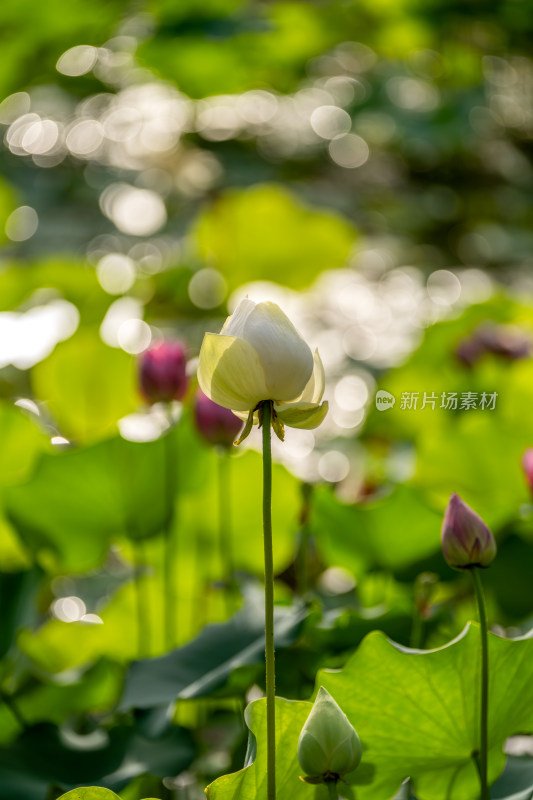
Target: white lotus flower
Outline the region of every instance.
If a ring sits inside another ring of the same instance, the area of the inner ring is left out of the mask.
[[[255,303],[247,298],[240,302],[235,311],[226,321],[220,334],[205,333],[199,357],[198,378],[201,389],[210,399],[248,420],[239,442],[247,436],[254,421],[254,414],[264,401],[271,401],[273,426],[279,438],[283,438],[283,423],[291,427],[311,429],[318,426],[325,417],[328,407],[327,402],[321,403],[325,385],[323,365],[317,350],[313,355],[309,347],[277,304],[270,302]]]

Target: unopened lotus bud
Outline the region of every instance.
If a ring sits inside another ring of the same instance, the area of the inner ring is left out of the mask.
[[[312,783],[335,780],[352,771],[359,765],[361,758],[361,745],[358,735],[346,716],[337,703],[324,688],[320,688],[312,709],[301,733],[298,744],[298,757],[301,767]]]
[[[484,326],[478,330],[477,337],[480,343],[484,348],[486,352],[496,355],[511,361],[527,358],[531,353],[531,342],[528,336],[521,329],[508,326],[501,325],[499,326]]]
[[[186,371],[186,359],[184,346],[177,342],[163,341],[147,349],[140,357],[139,379],[141,392],[149,403],[164,402],[169,402],[173,400],[181,400],[186,393],[188,382]]]
[[[242,420],[237,417],[232,411],[217,404],[208,398],[204,393],[199,390],[196,395],[194,408],[196,428],[205,440],[211,444],[229,448],[236,438],[243,424]]]
[[[457,569],[466,569],[474,567],[488,567],[496,555],[496,543],[492,533],[479,515],[475,512],[456,494],[452,494],[445,513],[441,534],[443,554],[449,565]]]
[[[523,468],[526,479],[531,492],[533,493],[533,448],[528,448],[525,452],[523,456],[522,463]]]
[[[458,360],[465,366],[470,368],[470,367],[474,366],[484,353],[483,345],[474,337],[469,337],[460,341],[455,350],[455,354]]]

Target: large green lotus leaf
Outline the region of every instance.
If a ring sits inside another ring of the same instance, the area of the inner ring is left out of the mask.
[[[393,643],[378,631],[367,637],[342,671],[335,673],[324,671],[317,676],[317,685],[323,685],[339,703],[360,735],[363,747],[363,761],[352,782],[357,788],[357,800],[382,800],[393,795],[401,781],[409,775],[418,800],[475,800],[479,791],[479,780],[471,754],[478,747],[480,645],[478,625],[469,625],[458,638],[441,649],[430,651],[412,651]],[[507,640],[491,634],[489,638],[490,679],[489,696],[489,779],[492,783],[504,766],[503,743],[509,735],[533,730],[533,638]]]
[[[295,196],[276,185],[261,185],[245,190],[231,190],[219,198],[198,220],[195,233],[200,257],[223,273],[231,290],[248,281],[270,280],[295,288],[307,287],[319,273],[326,269],[343,266],[353,245],[356,233],[349,222],[330,210],[313,208],[305,205]]]
[[[277,797],[293,800],[326,800],[328,793],[325,787],[313,787],[301,781],[299,776],[303,773],[297,759],[297,746],[301,730],[312,708],[312,704],[304,701],[292,701],[276,698],[276,759]],[[246,766],[238,772],[219,778],[206,789],[207,800],[262,800],[267,797],[266,782],[267,771],[266,760],[266,700],[256,700],[248,706],[245,713],[246,723],[251,733]]]
[[[533,359],[502,365],[490,360],[482,363],[478,370],[478,379],[498,392],[495,410],[468,412],[449,416],[441,427],[425,430],[417,445],[417,469],[414,481],[437,501],[444,503],[451,491],[456,491],[483,516],[489,526],[496,528],[516,516],[517,508],[528,499],[528,494],[521,464],[524,451],[533,441],[533,418],[529,412],[533,402]]]
[[[41,562],[51,569],[62,569],[66,571],[82,571],[98,564],[105,556],[111,539],[126,536],[140,538],[158,533],[168,520],[170,511],[165,494],[165,478],[164,439],[142,443],[128,442],[118,436],[91,446],[43,456],[33,477],[28,483],[13,487],[6,493],[6,505],[9,516],[24,541],[36,551],[41,551]]]
[[[27,478],[39,454],[53,449],[49,436],[39,429],[29,414],[18,407],[3,401],[0,405],[0,436],[2,457],[0,461],[0,486],[7,486],[19,483]]]
[[[527,500],[527,492],[521,462],[524,451],[533,440],[533,431],[528,432],[530,415],[524,407],[511,424],[503,418],[499,411],[490,416],[491,412],[482,413],[469,417],[464,415],[457,419],[454,425],[427,433],[418,445],[416,474],[413,481],[438,506],[444,508],[452,492],[457,492],[461,498],[475,509],[495,532],[499,527],[515,517],[519,506]],[[533,393],[528,408],[533,401]]]
[[[87,442],[103,438],[114,433],[118,419],[136,410],[140,400],[137,387],[135,361],[132,356],[119,349],[109,347],[102,342],[97,328],[83,327],[70,339],[58,345],[50,356],[35,366],[32,371],[32,386],[37,399],[45,402],[62,435],[77,442]]]
[[[26,544],[41,553],[41,562],[52,570],[81,571],[97,564],[105,557],[110,540],[122,537],[141,539],[158,534],[170,520],[173,502],[167,491],[166,457],[168,446],[180,457],[180,431],[176,429],[156,441],[139,443],[127,441],[118,436],[80,449],[70,449],[43,456],[32,478],[25,484],[11,488],[6,494],[6,506],[9,517]],[[198,453],[188,447],[187,459],[191,473],[195,471]],[[188,481],[187,470],[175,476],[180,486]]]
[[[87,788],[74,789],[61,796],[58,800],[121,800],[113,791],[100,787],[85,787]]]
[[[58,800],[120,800],[120,798],[114,793],[107,789],[99,787],[85,787],[87,788],[74,789],[61,796]],[[144,800],[155,800],[155,798],[147,798]]]
[[[379,632],[369,634],[344,668],[338,672],[323,670],[317,675],[317,686],[323,685],[339,704],[359,733],[363,751],[362,764],[348,777],[358,800],[386,800],[405,797],[408,787],[400,785],[408,777],[412,778],[410,790],[421,800],[476,800],[479,794],[479,778],[471,754],[477,748],[479,722],[478,687],[480,664],[479,626],[469,625],[459,637],[441,649],[430,651],[410,650],[392,642]],[[489,779],[492,783],[504,766],[503,743],[512,733],[533,731],[533,638],[507,640],[490,634],[489,655],[491,668],[489,716]],[[266,797],[266,744],[265,701],[258,701],[247,708],[247,722],[257,742],[244,770],[216,780],[206,791],[211,800],[259,800]],[[296,703],[278,699],[276,703],[278,776],[281,796],[305,800],[322,800],[322,790],[298,782],[297,740],[311,707],[309,703]]]
[[[0,460],[0,487],[4,488],[20,483],[28,478],[40,454],[52,450],[49,436],[39,429],[30,415],[19,408],[5,402],[0,402],[0,436],[2,456]],[[5,517],[2,509],[0,513],[0,562],[3,571],[19,571],[29,566],[29,553],[25,551],[14,529]]]
[[[81,735],[64,728],[60,729],[50,724],[42,724],[26,729],[11,747],[0,750],[0,783],[10,800],[46,800],[51,783],[66,790],[82,784],[99,785],[119,792],[133,777],[149,772],[160,777],[177,774],[190,765],[195,753],[195,747],[190,732],[185,728],[173,727],[157,738],[147,738],[131,727],[116,725],[108,730],[98,729],[86,735]],[[26,791],[25,781],[32,781],[31,793]]]
[[[440,529],[443,518],[426,504],[418,491],[406,486],[398,486],[386,497],[355,505],[348,505],[336,498],[328,487],[315,492],[313,526],[319,547],[328,562],[346,567],[356,574],[367,567],[379,567],[391,569],[399,569],[434,553],[440,546]]]
[[[211,693],[225,683],[231,673],[239,667],[261,663],[264,659],[264,605],[255,591],[250,595],[248,604],[225,624],[206,626],[196,639],[183,647],[159,658],[134,661],[128,670],[120,708],[148,708],[173,702],[177,698],[185,699],[204,696]],[[276,607],[275,612],[275,639],[277,647],[285,647],[293,643],[309,611],[301,607]]]

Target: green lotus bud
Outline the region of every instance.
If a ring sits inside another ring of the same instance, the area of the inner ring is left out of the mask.
[[[346,716],[337,703],[324,688],[320,687],[312,709],[301,733],[298,744],[298,756],[299,762],[306,775],[314,779],[312,783],[330,780],[335,780],[352,771],[359,765],[361,758],[361,745],[358,735]]]

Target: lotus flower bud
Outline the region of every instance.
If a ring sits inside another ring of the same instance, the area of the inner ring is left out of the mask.
[[[441,534],[443,554],[449,565],[457,569],[467,569],[473,567],[487,567],[493,560],[496,554],[496,543],[491,532],[480,516],[476,513],[456,494],[452,494],[445,513]]]
[[[533,493],[533,448],[528,448],[523,455],[522,464],[527,482],[532,493]]]
[[[511,361],[526,358],[531,354],[531,344],[530,340],[524,332],[519,329],[508,326],[501,325],[499,326],[484,326],[477,332],[477,337],[485,351]]]
[[[466,366],[471,367],[486,354],[492,354],[510,361],[523,359],[531,355],[531,339],[520,329],[502,325],[483,324],[474,333],[460,342],[455,351],[457,358]]]
[[[301,733],[298,744],[298,758],[303,771],[312,779],[308,782],[317,783],[323,781],[335,780],[352,771],[359,765],[361,758],[361,745],[358,735],[346,716],[336,702],[324,688],[320,687],[312,709]]]
[[[472,367],[481,358],[484,353],[483,345],[474,337],[470,337],[462,340],[456,347],[455,354],[458,360],[466,367]]]
[[[188,383],[186,372],[186,359],[184,346],[177,342],[163,341],[147,349],[140,358],[139,379],[141,392],[147,401],[152,404],[158,402],[168,402],[182,399],[186,392]]]
[[[194,410],[196,427],[205,440],[211,444],[226,447],[230,447],[239,433],[243,423],[232,411],[215,403],[199,390],[196,395]]]

